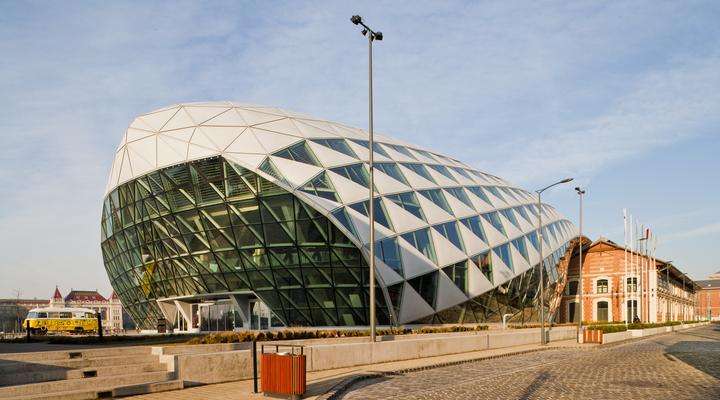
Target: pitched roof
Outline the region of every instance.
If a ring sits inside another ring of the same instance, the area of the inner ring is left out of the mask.
[[[53,295],[53,300],[61,300],[63,299],[61,294],[57,286],[56,285],[55,291]]]
[[[65,301],[107,301],[107,299],[100,294],[99,294],[97,290],[93,291],[73,290],[65,297]]]

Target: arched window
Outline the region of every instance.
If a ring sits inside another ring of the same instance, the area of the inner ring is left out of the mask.
[[[606,301],[599,301],[597,304],[597,321],[608,321],[609,317],[608,310],[608,302]]]
[[[596,285],[596,293],[608,293],[609,289],[609,284],[607,279],[598,279]]]
[[[578,293],[578,281],[574,280],[573,281],[569,281],[567,287],[567,294],[570,295],[577,295]]]

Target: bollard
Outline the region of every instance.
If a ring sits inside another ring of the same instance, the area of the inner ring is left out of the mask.
[[[254,388],[253,393],[258,393],[258,384],[257,363],[257,352],[256,339],[254,338],[252,342],[252,351],[253,373],[253,386]]]
[[[31,340],[31,336],[30,321],[28,320],[26,320],[26,341],[29,343]]]
[[[103,338],[103,333],[102,320],[101,313],[99,312],[97,313],[98,331],[98,338],[101,339]]]

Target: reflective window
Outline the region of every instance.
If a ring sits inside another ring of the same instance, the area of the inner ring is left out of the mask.
[[[320,164],[310,149],[304,141],[296,144],[284,150],[274,153],[274,155],[296,161],[317,166],[320,166]]]
[[[512,270],[514,267],[512,261],[509,245],[508,244],[504,244],[495,248],[494,250],[496,253],[505,264]]]
[[[609,289],[609,284],[607,279],[601,279],[596,281],[596,293],[608,293]]]
[[[389,239],[385,239],[377,242],[375,247],[376,257],[380,259],[396,272],[402,276],[404,275],[402,265],[399,248],[398,249],[397,238],[391,238]]]
[[[472,186],[474,187],[467,187],[468,190],[479,198],[485,202],[490,205],[492,205],[492,204],[487,196],[481,187],[477,186]]]
[[[515,247],[525,259],[529,262],[529,258],[525,240],[522,236],[520,238],[513,240],[512,243]]]
[[[449,277],[458,288],[464,292],[467,292],[467,261],[463,261],[443,268],[443,272]]]
[[[599,301],[597,304],[597,321],[599,321],[604,322],[609,320],[608,303],[607,301]]]
[[[367,188],[369,185],[369,175],[362,164],[356,164],[352,165],[344,166],[341,167],[333,168],[330,170],[344,177],[351,180],[356,183]]]
[[[338,202],[340,201],[337,196],[333,187],[325,172],[323,172],[320,174],[311,181],[304,186],[299,189],[303,191],[326,199]]]
[[[432,169],[451,180],[456,182],[457,181],[454,177],[450,172],[447,167],[443,166],[445,165],[428,164],[427,166]]]
[[[407,185],[408,183],[403,175],[400,170],[396,163],[374,163],[374,167],[385,173],[398,181],[403,183]]]
[[[519,229],[521,229],[521,228],[517,219],[512,209],[504,209],[499,212],[504,216],[514,225]]]
[[[437,260],[433,244],[429,233],[429,229],[425,228],[417,231],[407,233],[402,235],[402,238],[406,240],[428,258],[436,263],[437,263]]]
[[[447,188],[445,189],[446,191],[472,209],[474,209],[474,206],[465,192],[461,187],[457,187],[455,188]]]
[[[501,233],[506,236],[506,233],[499,216],[498,212],[492,212],[490,213],[482,214],[482,217],[494,227]]]
[[[578,293],[578,281],[576,280],[571,280],[573,281],[569,281],[567,287],[567,295],[577,295]]]
[[[425,222],[425,219],[421,207],[413,191],[399,194],[385,196],[390,200]]]
[[[457,223],[453,221],[433,226],[436,231],[444,236],[458,248],[464,251],[464,248],[462,240],[456,224]]]
[[[470,258],[492,284],[493,281],[492,262],[491,256],[491,253],[492,252],[488,251]]]
[[[462,168],[456,167],[450,167],[453,171],[466,178],[472,181],[472,178],[466,170]]]
[[[452,210],[446,200],[442,190],[438,189],[432,189],[428,190],[422,190],[417,192],[419,193],[450,214],[453,215]]]
[[[341,139],[310,139],[314,142],[344,154],[354,158],[358,158],[354,151],[350,148],[345,139]]]
[[[429,305],[434,308],[435,304],[435,297],[437,282],[437,272],[433,272],[428,274],[417,277],[409,280],[408,282]]]
[[[391,158],[386,151],[382,148],[378,142],[374,141],[373,146],[374,152],[379,154],[388,158]],[[368,140],[356,139],[349,139],[352,141],[365,148],[369,148],[369,142]]]
[[[408,157],[413,159],[417,159],[408,149],[402,146],[393,144],[385,144],[385,145],[399,153],[400,153]]]
[[[379,198],[375,198],[373,203],[374,207],[375,221],[389,229],[392,229],[389,219],[383,205]],[[369,214],[369,203],[366,199],[366,201],[349,205],[349,207],[359,212],[367,217]]]
[[[493,186],[485,186],[484,189],[488,191],[494,195],[496,197],[502,201],[506,201],[506,200],[500,193],[497,187]]]
[[[629,277],[626,279],[627,291],[630,292],[636,292],[637,290],[637,278],[635,277]]]
[[[463,224],[467,227],[479,238],[485,242],[488,242],[482,225],[478,216],[471,217],[460,220]]]
[[[415,163],[399,163],[402,165],[406,167],[431,182],[436,183],[423,164]]]

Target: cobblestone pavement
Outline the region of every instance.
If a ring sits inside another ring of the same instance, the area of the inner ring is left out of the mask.
[[[347,399],[602,399],[615,398],[638,399],[720,399],[720,325],[710,325],[698,329],[652,337],[647,339],[594,350],[565,349],[540,352],[464,364],[396,375],[361,382],[353,386],[342,398]]]

